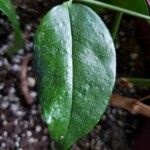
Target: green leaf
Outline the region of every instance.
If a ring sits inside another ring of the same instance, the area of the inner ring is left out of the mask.
[[[18,52],[16,51],[23,47],[23,39],[21,30],[20,30],[18,21],[16,15],[15,10],[10,1],[11,0],[0,0],[0,10],[8,17],[12,24],[12,26],[15,32],[15,39],[13,45],[8,49],[7,53],[10,55],[16,52]]]
[[[142,78],[144,79],[140,78],[127,78],[128,81],[133,83],[135,86],[144,87],[150,87],[150,79],[146,79]]]
[[[100,1],[96,0],[75,0],[75,1],[86,4],[87,5],[96,6],[101,8],[101,7],[109,9],[116,11],[117,11],[128,14],[134,16],[145,19],[150,20],[150,15],[149,17],[148,9],[145,3],[143,2],[144,3],[140,2],[143,4],[142,6],[144,10],[143,11],[139,8],[138,10],[143,12],[145,13],[139,13],[141,12],[134,11],[134,9],[132,10],[119,6],[107,3],[99,0]],[[139,2],[141,0],[137,1]],[[119,5],[121,3],[120,1]],[[130,8],[130,6],[127,7]],[[136,1],[135,4],[136,6]],[[132,2],[131,0],[130,2]]]
[[[87,134],[97,123],[102,116],[109,102],[109,99],[111,95],[115,80],[116,64],[116,60],[115,51],[112,39],[105,25],[95,12],[86,6],[79,4],[75,4],[65,3],[65,4],[54,7],[44,18],[36,33],[35,40],[35,48],[34,53],[38,85],[38,96],[40,101],[44,116],[48,124],[48,127],[51,135],[57,142],[61,143],[62,149],[67,149],[80,138]]]
[[[140,13],[144,15],[149,15],[148,7],[147,6],[145,0],[98,0],[115,6],[118,6],[125,9],[130,10],[135,12]]]

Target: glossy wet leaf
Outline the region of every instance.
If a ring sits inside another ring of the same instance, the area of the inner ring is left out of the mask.
[[[138,13],[140,13],[144,15],[149,15],[148,8],[146,3],[145,0],[98,0],[104,2],[105,2],[112,5],[121,7],[122,8],[129,10],[134,11]]]
[[[41,24],[38,28],[35,39],[35,48],[34,53],[38,85],[38,95],[45,119],[46,119],[51,136],[62,146],[61,149],[67,149],[80,138],[86,135],[97,123],[102,116],[109,102],[109,99],[111,95],[115,80],[115,72],[116,66],[115,51],[112,39],[105,25],[95,12],[86,6],[79,4],[75,4],[65,3],[65,4],[54,7],[44,18]]]
[[[8,18],[11,22],[13,28],[15,32],[15,39],[13,45],[8,49],[7,53],[10,55],[14,53],[18,50],[23,47],[23,39],[21,31],[19,27],[19,25],[15,11],[15,10],[10,1],[11,0],[0,0],[0,9]]]

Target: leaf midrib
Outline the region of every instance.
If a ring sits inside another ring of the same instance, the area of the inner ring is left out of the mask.
[[[68,11],[69,18],[70,28],[71,32],[70,30],[71,36],[71,43],[72,57],[71,55],[72,59],[72,94],[71,99],[72,97],[71,101],[72,99],[71,106],[71,111],[69,121],[68,128],[67,128],[64,140],[65,141],[66,136],[70,127],[71,118],[73,109],[72,105],[73,107],[73,99],[74,85],[74,62],[73,55],[74,57],[73,50],[73,35],[72,26],[71,17],[70,8],[72,4],[73,3],[67,2],[67,7],[66,7]]]

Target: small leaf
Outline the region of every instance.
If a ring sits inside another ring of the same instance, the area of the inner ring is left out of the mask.
[[[65,3],[65,4],[54,7],[44,18],[36,33],[35,40],[35,47],[34,54],[36,67],[38,86],[38,95],[45,118],[48,124],[48,127],[51,135],[56,141],[60,143],[62,147],[61,149],[67,149],[80,138],[86,135],[97,123],[102,116],[109,102],[109,99],[111,95],[115,80],[116,64],[116,60],[115,51],[112,39],[105,25],[96,13],[86,6],[79,4],[75,4]]]
[[[146,79],[142,78],[144,79],[140,78],[127,78],[128,81],[132,83],[136,86],[143,87],[150,87],[150,79]]]
[[[148,7],[147,6],[145,0],[98,0],[104,2],[105,2],[112,5],[121,7],[122,8],[136,12],[144,15],[149,15]]]
[[[124,1],[118,0],[114,1],[116,0],[75,0],[78,2],[83,3],[90,6],[90,7],[93,6],[91,7],[97,6],[95,7],[105,8],[116,11],[123,13],[124,13],[134,16],[145,19],[150,20],[150,18],[148,8],[145,2],[146,1],[138,0],[137,1],[133,0],[129,1],[125,0]],[[136,7],[136,3],[138,4]],[[134,2],[134,3],[131,2],[135,1]],[[135,6],[134,8],[132,7]],[[139,6],[140,5],[142,6]]]
[[[10,55],[14,53],[18,50],[23,47],[23,39],[21,31],[19,27],[19,25],[16,15],[15,10],[12,5],[10,1],[11,0],[0,0],[0,10],[8,17],[12,24],[12,26],[15,32],[15,40],[12,46],[9,48],[7,53]]]

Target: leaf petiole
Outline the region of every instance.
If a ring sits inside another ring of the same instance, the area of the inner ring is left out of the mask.
[[[131,82],[135,85],[137,86],[141,86],[150,87],[150,79],[146,79],[136,78],[126,78],[127,80]]]
[[[106,3],[94,0],[76,0],[77,2],[86,3],[84,4],[89,4],[102,7],[113,10],[128,14],[134,16],[145,19],[150,20],[150,16],[144,15],[133,11],[129,10],[116,6],[111,5]]]
[[[112,27],[112,31],[111,32],[113,40],[115,41],[116,38],[118,33],[121,21],[123,14],[122,12],[117,12],[115,18],[114,23]]]

